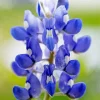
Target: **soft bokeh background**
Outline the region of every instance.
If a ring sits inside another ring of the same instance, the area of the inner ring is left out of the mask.
[[[69,0],[70,2],[70,8],[69,13],[71,18],[81,18],[83,21],[83,27],[82,31],[76,36],[81,36],[86,34],[91,36],[92,38],[92,43],[91,47],[87,53],[78,55],[73,55],[71,59],[75,59],[76,58],[80,61],[81,65],[81,71],[79,76],[76,81],[81,81],[86,82],[87,86],[87,91],[83,98],[79,99],[80,100],[100,100],[100,1],[98,0]],[[16,76],[12,71],[10,65],[16,55],[20,53],[23,53],[24,49],[24,47],[23,43],[17,41],[12,38],[10,34],[10,28],[13,26],[19,25],[23,25],[23,18],[24,10],[29,9],[36,15],[35,8],[35,0],[0,0],[0,100],[15,100],[15,99],[12,93],[12,87],[17,84],[17,85],[24,86],[25,78]],[[51,100],[70,100],[66,97],[55,97]]]

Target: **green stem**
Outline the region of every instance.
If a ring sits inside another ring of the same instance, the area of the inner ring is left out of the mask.
[[[46,92],[44,99],[45,100],[50,100],[50,95],[47,93]]]

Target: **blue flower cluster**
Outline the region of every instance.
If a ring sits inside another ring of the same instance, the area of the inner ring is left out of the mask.
[[[11,29],[11,34],[15,39],[20,41],[24,41],[27,50],[26,54],[20,54],[16,56],[15,60],[12,64],[12,68],[16,75],[21,76],[25,76],[27,77],[25,87],[23,88],[18,86],[14,86],[13,90],[14,96],[15,96],[17,100],[28,100],[32,98],[36,98],[40,96],[42,90],[46,90],[47,93],[51,96],[55,95],[56,86],[57,82],[59,86],[59,90],[64,94],[73,99],[82,97],[86,91],[86,87],[85,83],[82,82],[74,83],[74,81],[77,77],[79,75],[80,69],[80,64],[78,60],[70,60],[70,52],[72,52],[77,53],[77,54],[86,52],[89,48],[91,43],[91,38],[88,36],[84,36],[77,39],[77,41],[74,40],[75,35],[80,32],[80,31],[82,27],[82,22],[81,20],[77,18],[73,19],[69,19],[68,12],[69,4],[68,0],[39,0],[37,3],[36,9],[39,16],[40,17],[36,17],[28,10],[26,10],[24,16],[24,27],[20,26],[16,26]],[[54,74],[56,72],[58,75],[58,80],[55,74]],[[49,63],[42,63],[46,61]],[[45,57],[43,59],[43,57],[45,53]]]

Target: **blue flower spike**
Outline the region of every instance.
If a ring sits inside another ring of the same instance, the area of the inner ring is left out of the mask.
[[[41,82],[43,86],[51,96],[53,96],[55,92],[56,85],[55,78],[53,75],[53,70],[54,72],[55,66],[52,64],[48,65],[44,65],[44,73],[43,71]]]
[[[86,52],[89,48],[91,44],[91,37],[89,36],[84,36],[80,38],[77,40],[77,41],[76,45],[74,49],[74,52],[78,53],[82,53]]]
[[[58,83],[61,93],[71,98],[72,99],[80,98],[85,94],[86,88],[86,84],[82,82],[74,83],[80,72],[81,66],[80,62],[78,60],[74,59],[75,60],[70,60],[71,54],[71,52],[77,54],[86,52],[89,48],[91,44],[91,40],[90,36],[83,36],[79,38],[75,42],[75,35],[76,35],[81,31],[82,27],[82,20],[78,18],[70,19],[69,16],[68,12],[69,6],[69,1],[67,0],[39,0],[37,1],[36,10],[39,17],[34,16],[30,10],[25,10],[24,15],[24,26],[16,26],[11,28],[11,34],[14,39],[25,42],[24,44],[26,47],[26,53],[22,54],[18,54],[15,58],[15,61],[12,62],[11,66],[14,73],[18,76],[22,76],[26,77],[25,87],[23,88],[19,86],[14,86],[13,91],[14,97],[18,100],[30,100],[36,98],[37,98],[41,95],[43,88],[45,91],[47,95],[48,93],[48,98],[50,98],[54,96],[56,92],[56,83]],[[47,100],[47,98],[43,99]]]

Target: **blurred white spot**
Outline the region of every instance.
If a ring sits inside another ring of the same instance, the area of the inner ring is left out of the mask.
[[[25,87],[28,91],[29,90],[31,86],[30,83],[26,82],[28,83],[25,83]]]
[[[29,49],[28,48],[27,53],[30,57],[32,55],[32,51],[33,50]]]
[[[63,20],[66,24],[69,20],[69,15],[67,14],[65,15],[64,16]]]
[[[27,30],[29,26],[28,22],[26,21],[24,21],[24,26],[25,30]]]
[[[65,62],[67,65],[70,60],[70,57],[69,56],[65,56]]]
[[[71,79],[70,79],[67,84],[68,85],[72,87],[74,85],[74,81]]]
[[[40,43],[40,48],[41,46],[42,52],[43,54],[42,59],[48,59],[50,55],[50,51],[44,44]]]
[[[53,75],[56,79],[56,81],[59,81],[59,79],[63,71],[58,70],[54,70],[53,73]]]

